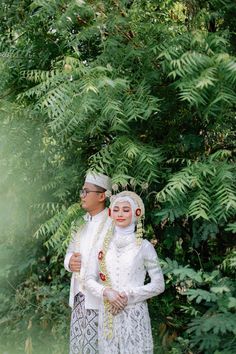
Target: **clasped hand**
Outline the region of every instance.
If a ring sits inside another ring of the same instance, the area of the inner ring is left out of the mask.
[[[104,292],[103,293],[104,299],[108,300],[108,301],[110,305],[109,310],[112,314],[112,315],[116,315],[117,314],[124,309],[128,302],[128,298],[124,291],[120,293],[119,292],[113,289],[109,288],[105,288]]]
[[[81,264],[81,254],[77,252],[74,252],[69,261],[69,267],[72,272],[80,272]]]

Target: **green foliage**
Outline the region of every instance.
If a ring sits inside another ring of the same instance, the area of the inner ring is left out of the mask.
[[[67,300],[69,289],[69,278],[63,268],[63,255],[73,227],[79,227],[82,214],[78,200],[85,173],[89,169],[107,173],[113,177],[114,192],[125,188],[137,191],[144,199],[146,210],[145,228],[147,237],[156,243],[166,277],[166,291],[162,296],[149,301],[156,353],[235,353],[235,328],[233,322],[235,311],[235,211],[236,207],[235,178],[235,113],[236,67],[235,57],[236,5],[231,0],[191,1],[125,1],[36,0],[8,1],[2,0],[0,15],[0,134],[1,144],[0,157],[1,273],[1,352],[14,350],[18,353],[66,353],[68,337],[69,315]],[[48,341],[44,349],[42,343],[47,333]]]
[[[73,228],[78,229],[82,224],[83,219],[82,217],[84,213],[81,209],[80,205],[78,203],[71,205],[68,209],[62,208],[62,210],[56,214],[49,220],[45,223],[40,226],[40,227],[36,232],[34,236],[37,238],[43,237],[43,238],[51,236],[45,243],[45,247],[53,249],[54,255],[51,259],[51,262],[56,262],[59,256],[63,256],[65,254],[71,235]]]
[[[176,291],[182,297],[187,296],[187,301],[186,305],[181,305],[181,309],[186,315],[190,315],[190,322],[186,322],[189,328],[186,333],[189,339],[187,344],[195,350],[199,350],[205,353],[218,350],[228,350],[229,353],[233,353],[235,349],[235,305],[236,303],[234,282],[227,277],[223,277],[219,271],[214,271],[210,273],[202,271],[197,272],[192,269],[188,269],[188,272],[185,271],[186,267],[181,266],[175,261],[168,259],[163,263],[164,270],[168,280],[167,284],[170,282],[175,285]]]
[[[165,70],[170,78],[175,79],[175,86],[179,91],[179,96],[181,100],[189,102],[191,106],[196,106],[201,113],[200,118],[208,121],[214,118],[218,119],[226,113],[229,108],[234,106],[235,99],[236,65],[234,58],[225,53],[227,42],[223,37],[201,32],[187,33],[172,47],[170,42],[165,44],[165,49],[159,54],[159,58],[165,58]]]
[[[234,216],[236,211],[235,174],[235,163],[230,159],[231,155],[231,151],[217,151],[217,152],[202,159],[204,161],[198,160],[193,162],[189,162],[188,166],[173,175],[167,184],[157,195],[158,202],[167,202],[166,214],[165,215],[163,209],[160,213],[161,218],[169,217],[169,209],[177,209],[180,204],[180,210],[184,204],[185,208],[181,214],[187,217],[192,216],[195,220],[200,218],[217,223],[222,221],[226,221]]]

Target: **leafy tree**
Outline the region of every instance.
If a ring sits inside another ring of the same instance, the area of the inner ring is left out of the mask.
[[[15,334],[18,352],[42,352],[42,339],[46,332],[54,344],[48,347],[50,353],[64,353],[67,349],[57,339],[68,333],[69,311],[66,304],[69,280],[62,266],[63,255],[70,235],[70,225],[81,213],[78,192],[87,169],[94,169],[110,174],[113,178],[115,192],[127,187],[140,193],[146,204],[146,236],[155,243],[166,273],[167,291],[158,299],[151,299],[150,304],[156,352],[235,353],[233,316],[235,312],[234,257],[235,212],[236,208],[235,185],[235,95],[236,89],[235,34],[235,19],[236,5],[230,0],[192,1],[125,1],[39,0],[3,1],[1,5],[0,67],[1,73],[0,133],[1,139],[1,215],[4,220],[1,241],[4,256],[1,277],[4,284],[1,299],[2,334],[12,346],[11,332]]]

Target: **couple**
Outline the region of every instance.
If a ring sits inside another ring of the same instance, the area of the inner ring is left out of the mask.
[[[72,309],[70,340],[70,354],[153,354],[153,347],[150,320],[146,300],[163,292],[164,288],[164,281],[156,252],[150,242],[142,239],[142,220],[144,216],[144,206],[140,197],[133,192],[124,191],[110,198],[111,202],[109,210],[105,206],[106,198],[111,195],[111,181],[107,176],[100,174],[87,174],[80,196],[83,208],[87,211],[83,222],[74,232],[66,254],[64,264],[66,269],[72,273],[70,296],[70,305]],[[150,278],[150,282],[144,286],[145,277],[147,272]]]

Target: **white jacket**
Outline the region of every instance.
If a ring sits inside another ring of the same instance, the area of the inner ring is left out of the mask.
[[[67,271],[71,272],[69,267],[69,263],[70,259],[74,252],[81,252],[81,269],[78,278],[77,274],[73,273],[71,279],[69,302],[69,304],[73,309],[74,298],[76,294],[80,291],[85,295],[85,309],[98,309],[99,303],[98,299],[92,294],[84,288],[84,279],[85,279],[89,264],[91,261],[91,254],[94,247],[96,247],[97,242],[103,242],[104,237],[108,230],[111,225],[112,220],[108,216],[108,210],[104,209],[103,211],[96,215],[92,217],[87,213],[84,218],[86,222],[82,229],[78,232],[73,234],[69,245],[67,249],[66,255],[64,261],[64,266]],[[105,220],[104,226],[98,236],[97,234],[100,226]]]
[[[127,237],[116,235],[111,242],[105,258],[107,271],[111,281],[111,288],[120,292],[125,291],[128,296],[128,305],[143,301],[159,294],[163,292],[165,287],[163,275],[161,270],[156,252],[152,244],[148,240],[143,240],[140,246],[136,245],[135,234],[134,234]],[[97,248],[93,253],[93,257],[86,279],[86,286],[92,294],[101,300],[103,296],[104,285],[102,281],[99,277],[99,271],[97,254],[101,249]],[[150,282],[144,285],[145,278],[148,271]]]

